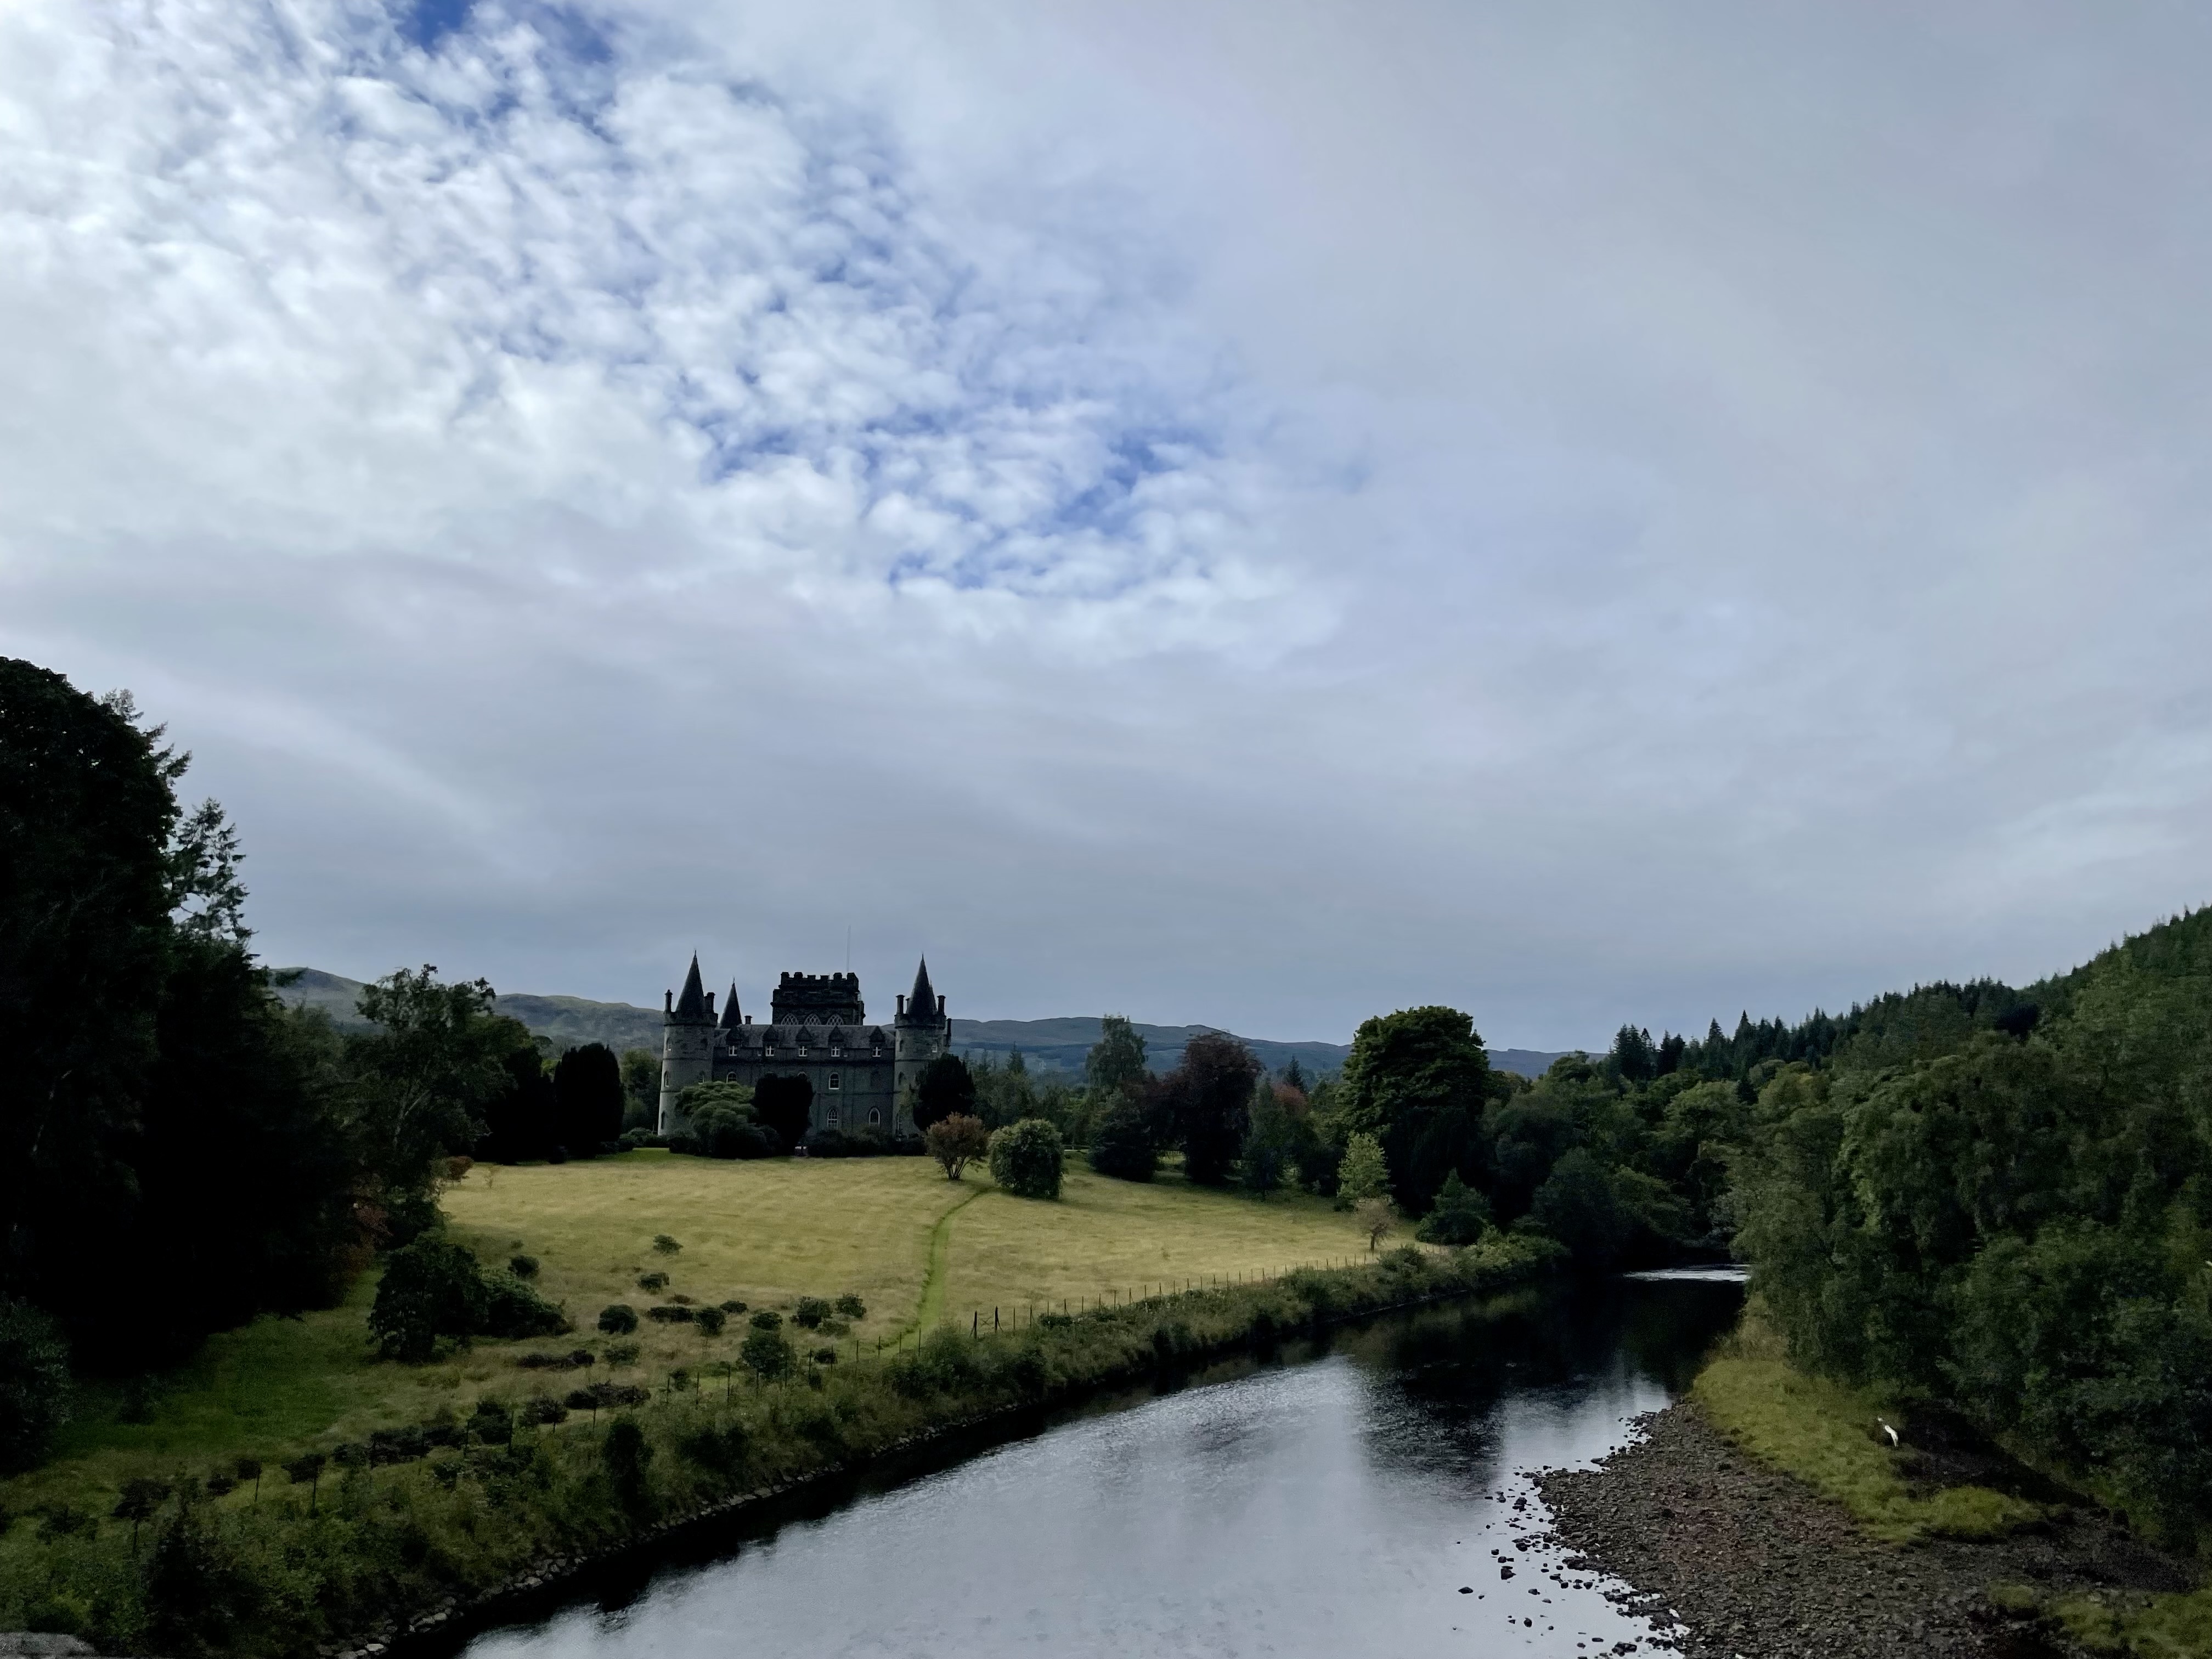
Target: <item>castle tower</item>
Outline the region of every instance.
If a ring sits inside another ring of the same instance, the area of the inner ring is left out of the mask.
[[[665,993],[664,1048],[657,1133],[665,1136],[683,1130],[677,1102],[684,1088],[710,1078],[715,1026],[712,997],[704,993],[698,962],[695,952],[680,998]]]
[[[929,1063],[950,1051],[950,1022],[944,999],[935,994],[929,979],[925,956],[921,962],[911,994],[900,997],[895,1023],[895,1054],[894,1097],[897,1103],[896,1133],[903,1138],[915,1133],[910,1114],[913,1088]]]

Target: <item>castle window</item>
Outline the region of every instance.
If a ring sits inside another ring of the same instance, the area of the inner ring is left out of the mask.
[[[868,1122],[872,1125],[880,1125],[881,1120],[880,1109],[872,1109],[869,1114]]]
[[[841,1073],[832,1071],[828,1077],[828,1087],[830,1091],[836,1091],[842,1089]]]

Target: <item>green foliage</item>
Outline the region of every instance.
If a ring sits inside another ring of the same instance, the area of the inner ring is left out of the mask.
[[[992,1176],[1000,1188],[1016,1196],[1056,1200],[1061,1186],[1064,1146],[1059,1132],[1050,1122],[1033,1118],[1012,1123],[993,1133],[988,1142],[988,1160]]]
[[[750,1330],[739,1347],[739,1360],[753,1376],[763,1383],[775,1382],[788,1375],[795,1366],[795,1355],[791,1345],[775,1328],[756,1328]]]
[[[1119,1097],[1093,1127],[1088,1159],[1090,1167],[1101,1175],[1127,1181],[1149,1182],[1154,1177],[1158,1162],[1158,1154],[1145,1112],[1139,1102]]]
[[[720,1338],[725,1328],[728,1316],[720,1307],[706,1307],[696,1310],[696,1318],[703,1336],[708,1339]]]
[[[359,1012],[378,1029],[347,1038],[347,1059],[358,1092],[361,1148],[368,1164],[390,1188],[404,1193],[426,1189],[435,1161],[472,1147],[485,1132],[483,1115],[494,1101],[535,1080],[544,1087],[544,1103],[531,1096],[526,1114],[540,1122],[550,1112],[550,1093],[532,1038],[518,1023],[492,1014],[494,991],[485,981],[441,983],[433,965],[416,971],[400,969],[363,989]]]
[[[923,1070],[915,1084],[911,1113],[916,1130],[926,1133],[931,1127],[951,1116],[975,1117],[976,1092],[975,1081],[965,1062],[957,1055],[947,1054],[936,1057]]]
[[[866,1315],[866,1307],[862,1298],[856,1293],[848,1292],[837,1297],[835,1304],[835,1310],[841,1317],[855,1322],[864,1319]]]
[[[21,1302],[0,1299],[0,1469],[11,1473],[33,1467],[44,1458],[56,1433],[70,1416],[73,1393],[67,1344],[53,1321],[41,1310]]]
[[[1355,1131],[1348,1139],[1340,1166],[1337,1194],[1340,1207],[1351,1208],[1361,1202],[1385,1196],[1389,1190],[1389,1172],[1385,1154],[1376,1135]]]
[[[1109,1014],[1103,1017],[1101,1039],[1090,1051],[1085,1062],[1085,1079],[1091,1089],[1104,1096],[1133,1100],[1149,1078],[1144,1039],[1126,1016]]]
[[[1238,1157],[1239,1182],[1246,1190],[1262,1197],[1281,1187],[1289,1176],[1297,1141],[1287,1103],[1278,1096],[1274,1084],[1263,1076],[1255,1086],[1249,1112],[1249,1126]]]
[[[1249,1126],[1249,1102],[1262,1067],[1240,1040],[1209,1031],[1191,1039],[1178,1066],[1154,1086],[1158,1105],[1170,1123],[1172,1137],[1183,1147],[1185,1176],[1199,1185],[1227,1185]]]
[[[1449,1007],[1426,1006],[1369,1019],[1357,1030],[1343,1074],[1346,1098],[1341,1117],[1348,1130],[1372,1134],[1381,1142],[1390,1168],[1394,1197],[1409,1214],[1425,1212],[1450,1171],[1473,1182],[1480,1173],[1478,1147],[1481,1119],[1490,1093],[1487,1054],[1469,1017]]]
[[[590,1042],[562,1053],[553,1072],[555,1136],[572,1157],[593,1157],[623,1133],[626,1096],[620,1060],[611,1049],[599,1042]]]
[[[200,1336],[268,1308],[290,1311],[331,1301],[359,1258],[347,1127],[327,1022],[289,1015],[247,951],[237,839],[212,801],[186,812],[174,793],[188,761],[144,724],[126,693],[94,700],[33,664],[0,658],[0,1045],[9,1055],[9,1109],[0,1115],[0,1291],[42,1307],[63,1325],[79,1361],[118,1369],[183,1355]],[[81,1285],[127,1282],[135,1289],[128,1317],[108,1298],[80,1295]]]
[[[636,1514],[651,1507],[647,1476],[655,1449],[635,1419],[622,1416],[611,1424],[600,1449],[601,1462],[617,1501],[624,1510]]]
[[[813,1091],[811,1080],[804,1075],[764,1077],[754,1086],[753,1121],[775,1134],[775,1149],[795,1147],[805,1139],[810,1127]]]
[[[489,1335],[511,1338],[560,1333],[568,1328],[562,1314],[526,1284],[507,1273],[485,1274],[472,1251],[428,1236],[391,1253],[367,1322],[386,1357],[416,1364],[430,1359],[439,1336]]]
[[[624,1133],[635,1130],[649,1132],[656,1128],[661,1073],[661,1056],[644,1048],[623,1050],[620,1063],[625,1101],[623,1122]]]
[[[832,1306],[827,1299],[812,1297],[802,1297],[795,1305],[790,1317],[793,1324],[809,1329],[818,1328],[831,1315]]]
[[[635,1309],[628,1304],[610,1304],[602,1310],[597,1320],[597,1328],[611,1335],[628,1335],[639,1328],[639,1317]]]
[[[508,1271],[518,1279],[526,1279],[535,1278],[539,1272],[540,1265],[537,1258],[526,1255],[517,1255],[511,1257],[508,1263]]]
[[[1424,1242],[1451,1245],[1467,1245],[1477,1243],[1492,1224],[1491,1206],[1479,1191],[1465,1186],[1455,1171],[1448,1176],[1433,1208],[1417,1230],[1417,1237]]]
[[[980,1121],[969,1115],[956,1115],[931,1122],[923,1136],[927,1153],[940,1164],[949,1181],[958,1181],[966,1163],[986,1157],[988,1144],[987,1133]]]
[[[2087,968],[2020,995],[1980,987],[1976,996],[1905,999],[1864,1022],[1823,1074],[1778,1070],[1762,1089],[1729,1200],[1772,1320],[1794,1362],[1849,1383],[1939,1392],[2177,1540],[2212,1524],[2212,912],[2197,912],[2107,952]]]

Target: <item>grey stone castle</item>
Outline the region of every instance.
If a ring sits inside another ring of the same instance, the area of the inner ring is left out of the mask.
[[[754,1085],[766,1077],[805,1076],[812,1086],[811,1129],[835,1128],[848,1133],[870,1127],[895,1137],[912,1136],[912,1088],[927,1063],[949,1051],[950,1024],[944,999],[933,992],[924,958],[890,1026],[868,1024],[856,975],[783,973],[772,996],[769,1023],[759,1025],[740,1012],[734,982],[718,1018],[714,994],[705,992],[695,954],[681,994],[666,994],[658,1133],[672,1135],[688,1127],[678,1104],[683,1089],[695,1083],[723,1080]]]

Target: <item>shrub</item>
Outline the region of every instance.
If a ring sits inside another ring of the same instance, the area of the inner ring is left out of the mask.
[[[793,1310],[791,1320],[793,1324],[810,1329],[818,1328],[831,1313],[831,1304],[821,1297],[805,1297],[800,1298]]]
[[[866,1310],[862,1299],[857,1293],[847,1292],[837,1298],[835,1305],[836,1313],[846,1319],[858,1321],[866,1318]]]
[[[524,1403],[520,1417],[524,1423],[535,1425],[557,1425],[566,1419],[568,1412],[562,1405],[547,1395],[539,1395],[533,1396]]]
[[[774,1381],[788,1375],[794,1364],[794,1353],[789,1343],[773,1328],[760,1328],[749,1333],[739,1350],[739,1360],[757,1378],[764,1382]]]
[[[675,1304],[652,1306],[647,1310],[648,1317],[657,1322],[665,1323],[691,1322],[695,1316],[693,1309]]]
[[[590,1389],[579,1389],[570,1391],[565,1397],[564,1404],[572,1411],[594,1411],[600,1402],[594,1390]],[[611,1386],[603,1384],[599,1387]]]
[[[832,1364],[837,1362],[837,1350],[833,1346],[824,1346],[813,1350],[811,1356],[812,1360],[817,1364]]]
[[[219,1498],[227,1495],[236,1489],[239,1483],[234,1476],[226,1471],[217,1470],[210,1473],[205,1478],[205,1489],[212,1496]]]
[[[1492,1221],[1489,1202],[1480,1191],[1468,1188],[1455,1170],[1447,1175],[1433,1210],[1417,1229],[1417,1237],[1425,1242],[1458,1246],[1476,1243]]]
[[[925,1336],[911,1352],[893,1363],[889,1369],[894,1389],[907,1398],[920,1399],[933,1394],[957,1391],[971,1385],[978,1376],[973,1343],[950,1326],[940,1326]]]
[[[368,1462],[373,1466],[384,1466],[417,1460],[426,1455],[430,1446],[425,1432],[419,1426],[392,1430],[372,1431],[367,1448]]]
[[[696,1320],[704,1335],[709,1339],[720,1337],[723,1333],[728,1316],[720,1308],[708,1307],[696,1310]]]
[[[930,1155],[940,1164],[949,1181],[958,1181],[966,1162],[984,1158],[988,1146],[983,1124],[975,1117],[957,1114],[932,1123],[924,1136]]]
[[[781,1315],[772,1310],[763,1310],[752,1315],[749,1322],[753,1329],[773,1333],[781,1330],[783,1322]]]
[[[1060,1190],[1064,1146],[1058,1127],[1045,1120],[1030,1117],[998,1129],[989,1139],[989,1165],[994,1178],[1002,1189],[1020,1197],[1056,1200]]]
[[[429,1235],[391,1253],[368,1322],[386,1357],[416,1363],[431,1358],[437,1337],[485,1334],[505,1338],[556,1334],[568,1328],[564,1316],[526,1284],[509,1274],[484,1274],[472,1252]]]
[[[538,1259],[530,1255],[519,1254],[511,1257],[508,1265],[508,1270],[517,1278],[526,1279],[535,1278],[540,1270],[540,1264]]]
[[[733,1423],[726,1427],[703,1426],[689,1431],[678,1438],[675,1450],[686,1461],[723,1477],[734,1479],[744,1472],[749,1449],[749,1435],[742,1425]]]
[[[626,1335],[638,1329],[639,1319],[635,1309],[628,1304],[611,1304],[601,1310],[597,1323],[599,1330],[611,1335]]]
[[[689,1295],[681,1293],[674,1293],[670,1296],[669,1301],[673,1304],[686,1306],[692,1306],[696,1304],[696,1298]]]
[[[720,1311],[733,1316],[746,1313],[749,1305],[741,1300],[731,1299],[719,1304]]]
[[[635,1512],[646,1507],[648,1496],[645,1474],[653,1455],[653,1448],[634,1419],[619,1418],[610,1427],[601,1449],[601,1461],[618,1502],[627,1510]]]
[[[0,1471],[12,1472],[33,1468],[46,1456],[55,1434],[70,1417],[72,1389],[67,1343],[48,1316],[29,1304],[0,1299]]]
[[[653,1247],[656,1253],[671,1256],[682,1251],[684,1246],[672,1237],[665,1233],[654,1235]]]
[[[487,1444],[507,1444],[513,1440],[514,1413],[501,1402],[488,1397],[477,1401],[469,1419],[468,1429],[471,1436]]]
[[[580,1347],[568,1352],[565,1357],[565,1364],[568,1368],[587,1367],[595,1363],[595,1358],[591,1349]]]
[[[636,1341],[619,1340],[608,1343],[605,1350],[604,1356],[606,1364],[612,1367],[624,1367],[635,1363],[640,1355],[640,1346]]]
[[[671,1281],[669,1274],[664,1272],[652,1271],[640,1275],[636,1280],[637,1288],[651,1292],[659,1292],[666,1287]]]
[[[1093,1132],[1088,1162],[1096,1172],[1115,1179],[1149,1182],[1157,1170],[1157,1152],[1142,1110],[1133,1103],[1125,1101],[1115,1106],[1101,1119]]]

